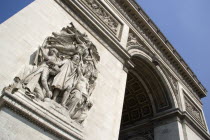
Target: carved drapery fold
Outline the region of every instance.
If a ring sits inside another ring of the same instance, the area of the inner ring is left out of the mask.
[[[70,26],[65,27],[58,33],[54,32],[48,37],[44,40],[43,45],[39,47],[35,54],[32,64],[24,67],[20,73],[14,78],[14,83],[5,88],[4,90],[11,93],[15,93],[20,90],[25,96],[33,101],[37,101],[45,103],[52,108],[58,112],[81,124],[85,119],[89,110],[92,106],[91,96],[96,84],[97,74],[98,74],[97,65],[100,59],[96,46],[90,41],[85,33],[82,33],[76,29],[74,25],[70,22]]]

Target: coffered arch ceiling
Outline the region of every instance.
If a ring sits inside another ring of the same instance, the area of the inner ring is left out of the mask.
[[[147,56],[143,54],[145,53],[140,54],[136,54],[131,57],[131,61],[134,65],[134,68],[130,69],[128,73],[125,96],[124,101],[123,112],[122,117],[121,128],[129,126],[142,121],[142,120],[146,120],[152,118],[155,114],[160,113],[169,109],[173,108],[175,103],[174,102],[171,91],[169,90],[169,86],[158,69],[152,61],[152,59],[150,56],[146,57]]]
[[[154,103],[154,109],[155,113],[156,113],[172,108],[172,102],[170,97],[171,93],[169,89],[167,84],[166,84],[165,80],[158,70],[156,66],[151,62],[149,62],[144,59],[142,59],[142,57],[137,56],[133,56],[131,60],[134,64],[135,65],[134,69],[131,70],[131,72],[136,73],[136,74],[139,78],[141,83],[144,83],[144,86],[147,90],[147,94],[151,96],[150,100],[151,100],[152,103]]]
[[[153,116],[153,109],[150,97],[149,96],[147,93],[147,89],[145,89],[144,85],[140,82],[135,73],[131,72],[128,73],[128,78],[126,88],[124,102],[122,119],[121,126],[127,126],[132,125],[137,122],[143,119],[150,118]]]

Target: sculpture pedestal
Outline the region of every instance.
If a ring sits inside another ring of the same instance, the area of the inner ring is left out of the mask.
[[[42,136],[34,136],[35,130],[33,129],[40,129],[37,131],[44,131],[41,133],[39,133],[39,135],[43,134],[44,135],[48,135],[48,140],[51,136],[52,139],[63,139],[78,140],[82,140],[83,138],[82,132],[83,128],[81,125],[76,123],[67,116],[68,112],[61,106],[57,103],[53,101],[47,101],[45,102],[33,100],[26,95],[20,91],[18,91],[13,94],[9,93],[9,91],[4,91],[1,96],[0,99],[0,115],[4,115],[5,120],[1,122],[4,122],[0,128],[6,130],[0,130],[5,134],[7,133],[3,131],[9,131],[8,135],[13,135],[10,137],[6,137],[9,138],[17,138],[18,136],[18,130],[6,128],[9,125],[13,126],[20,125],[18,129],[22,129],[21,132],[24,132],[25,137],[26,136],[31,134],[32,132],[30,140],[35,139]],[[21,125],[20,121],[14,121],[14,119],[19,119],[17,118],[22,118],[18,120],[25,120],[21,123],[28,124],[27,128]],[[5,115],[9,117],[5,118]]]

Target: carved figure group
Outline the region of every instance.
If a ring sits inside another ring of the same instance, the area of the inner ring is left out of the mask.
[[[114,18],[101,6],[100,5],[96,0],[85,0],[88,5],[89,6],[90,6],[92,11],[107,25],[109,26],[112,31],[116,34],[117,34],[118,30],[118,21],[117,23],[115,19],[114,21]]]
[[[15,78],[14,83],[8,87],[14,92],[18,90],[23,90],[27,96],[34,99],[44,101],[42,102],[51,100],[56,102],[64,107],[69,113],[69,117],[75,120],[81,124],[87,116],[87,112],[92,106],[92,102],[90,101],[90,97],[95,87],[98,72],[96,66],[97,63],[100,59],[96,48],[94,44],[88,39],[86,34],[83,34],[76,29],[72,23],[70,27],[63,28],[60,33],[52,33],[53,35],[46,38],[42,46],[38,48],[35,57],[33,61],[33,65],[26,67]]]
[[[127,46],[134,46],[139,44],[136,37],[133,33],[129,33],[128,39]]]

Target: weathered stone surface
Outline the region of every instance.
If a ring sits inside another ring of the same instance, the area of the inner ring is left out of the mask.
[[[174,120],[167,120],[158,126],[154,128],[154,136],[155,134],[154,140],[170,140],[168,139],[173,140],[184,140],[184,135],[182,127],[182,125],[178,120],[172,119]]]
[[[45,140],[56,140],[60,139],[56,137],[51,134],[50,134],[37,126],[24,118],[18,115],[10,110],[6,108],[2,108],[0,112],[0,117],[1,121],[0,126],[0,139],[5,140],[23,139],[38,140],[36,139]]]
[[[188,140],[192,140],[190,139],[195,140],[203,140],[197,133],[196,135],[196,131],[195,133],[192,129],[187,126],[186,127],[186,136]]]
[[[37,0],[14,16],[1,25],[0,36],[2,37],[1,46],[2,51],[1,52],[2,58],[0,63],[6,66],[1,69],[1,73],[0,78],[2,82],[0,87],[2,88],[10,83],[15,75],[21,70],[24,65],[29,63],[29,59],[31,55],[43,41],[44,39],[52,33],[52,31],[59,31],[63,27],[67,25],[71,22],[75,23],[74,25],[83,32],[87,32],[90,40],[97,46],[98,50],[101,55],[101,61],[98,67],[100,72],[99,74],[96,88],[92,97],[94,105],[84,126],[84,135],[85,139],[90,140],[94,139],[103,140],[106,136],[106,139],[114,140],[117,139],[119,131],[121,112],[124,94],[126,78],[126,73],[123,69],[123,64],[114,56],[99,42],[76,21],[54,1],[50,0],[45,1]]]
[[[48,47],[57,48],[59,52],[66,53],[58,49],[58,41],[56,47],[51,44],[42,45],[43,41],[48,37],[56,38],[57,34],[51,32],[58,32],[72,22],[77,30],[81,32],[80,37],[85,32],[89,41],[95,46],[100,57],[100,61],[97,65],[98,75],[95,88],[90,96],[93,106],[85,115],[85,120],[83,124],[76,114],[70,117],[67,109],[65,109],[60,102],[53,101],[49,92],[39,101],[27,95],[22,90],[5,90],[0,97],[0,130],[0,139],[54,139],[89,140],[117,140],[120,132],[120,140],[133,140],[137,139],[148,140],[193,140],[210,139],[203,114],[200,99],[204,94],[203,89],[198,86],[193,87],[183,79],[182,75],[176,72],[175,64],[169,64],[172,60],[167,57],[174,57],[173,51],[163,45],[159,37],[159,33],[154,35],[150,20],[145,20],[142,16],[146,17],[140,8],[131,0],[118,0],[114,1],[104,0],[100,1],[92,0],[73,1],[67,0],[37,0],[0,25],[0,44],[1,48],[0,55],[0,64],[3,66],[0,70],[0,90],[12,83],[12,79],[27,65],[33,61],[37,49],[40,45],[44,49]],[[120,125],[121,117],[127,114],[129,122],[120,129]],[[47,89],[42,81],[38,81],[42,88],[47,92]],[[126,86],[127,76],[132,73],[135,78],[129,78]],[[200,90],[198,94],[192,93],[195,89]],[[186,103],[185,96],[189,99],[190,104]],[[14,83],[10,87],[19,87]],[[48,75],[45,82],[49,82]],[[165,47],[166,51],[159,49]],[[177,65],[184,64],[180,61]],[[77,45],[80,43],[72,41]],[[122,111],[124,106],[126,111]],[[47,97],[51,99],[44,100]],[[48,52],[46,55],[51,56]],[[185,70],[185,66],[181,69]],[[82,88],[86,90],[90,88]],[[37,137],[29,137],[35,135]],[[35,93],[30,92],[30,95]]]

